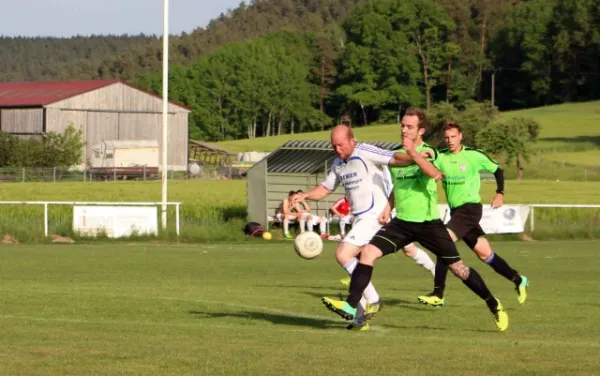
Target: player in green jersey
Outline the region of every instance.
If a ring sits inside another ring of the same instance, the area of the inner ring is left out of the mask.
[[[321,300],[330,310],[348,320],[355,318],[357,307],[364,290],[371,280],[374,262],[381,257],[395,252],[412,242],[416,241],[431,251],[470,289],[485,301],[493,317],[498,331],[505,331],[508,327],[508,316],[500,303],[492,294],[479,274],[473,269],[466,266],[460,258],[456,246],[440,218],[437,206],[437,187],[436,180],[442,179],[442,174],[435,166],[420,155],[423,150],[429,149],[434,152],[434,162],[438,157],[437,151],[421,141],[427,127],[427,117],[424,111],[412,107],[407,110],[402,119],[402,132],[403,148],[399,152],[406,152],[417,165],[391,169],[394,182],[396,217],[380,229],[367,245],[361,248],[359,262],[351,276],[349,296],[345,301],[325,297]]]
[[[482,261],[489,265],[498,273],[515,284],[515,288],[518,294],[518,303],[522,304],[526,301],[527,295],[528,278],[521,275],[509,266],[506,261],[493,251],[479,223],[482,217],[482,207],[480,193],[480,171],[484,170],[494,174],[497,185],[496,194],[491,204],[494,209],[503,206],[504,184],[503,172],[496,161],[491,158],[481,150],[467,147],[462,144],[463,135],[460,125],[450,122],[444,128],[444,135],[448,148],[441,151],[434,164],[444,175],[442,182],[450,209],[451,216],[450,220],[446,225],[451,237],[455,242],[462,239],[478,256]],[[441,306],[445,305],[444,296],[445,282],[447,274],[447,267],[438,259],[434,276],[434,288],[432,293],[418,297],[419,302],[433,306]]]

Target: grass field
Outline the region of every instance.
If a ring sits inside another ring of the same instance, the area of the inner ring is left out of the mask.
[[[182,202],[181,217],[181,241],[211,242],[216,241],[238,241],[244,238],[241,229],[246,222],[247,203],[246,192],[246,181],[235,180],[205,181],[190,181],[173,181],[169,183],[169,201]],[[0,191],[0,201],[33,201],[37,200],[52,201],[161,201],[160,182],[110,182],[80,183],[5,183]],[[600,182],[514,181],[506,181],[506,203],[520,204],[600,204],[597,194],[600,190]],[[600,236],[600,209],[540,209],[536,212],[537,236],[580,236],[589,237]],[[4,233],[9,233],[22,242],[43,242],[43,207],[12,205],[0,207],[0,227]],[[51,234],[72,236],[72,207],[50,207],[49,213]],[[494,182],[482,181],[483,203],[491,199],[496,187]],[[174,241],[174,209],[170,209],[170,231],[162,237]],[[440,187],[438,191],[440,203],[446,202]]]
[[[465,261],[478,270],[510,315],[510,327],[506,333],[498,333],[484,304],[455,279],[449,276],[446,308],[432,309],[416,304],[416,296],[431,289],[431,276],[404,256],[391,255],[377,263],[373,280],[386,305],[367,333],[347,332],[344,323],[320,304],[319,297],[345,292],[338,280],[345,275],[332,259],[333,245],[328,243],[323,256],[313,261],[302,260],[293,253],[290,242],[255,241],[225,245],[104,245],[6,246],[0,248],[0,319],[3,329],[0,338],[0,375],[154,375],[341,375],[360,374],[383,375],[495,375],[502,376],[597,375],[600,368],[600,324],[597,277],[600,272],[597,241],[520,243],[504,242],[494,244],[495,250],[532,281],[526,305],[518,306],[512,285],[461,248]]]
[[[600,149],[595,151],[569,152],[553,153],[543,154],[543,158],[549,160],[564,164],[586,166],[593,167],[600,170]],[[600,128],[600,122],[599,125]]]
[[[583,181],[600,181],[600,133],[600,101],[590,102],[565,104],[515,111],[509,111],[501,114],[502,119],[520,116],[533,118],[541,124],[540,136],[536,146],[538,153],[530,162],[524,164],[525,176],[529,179],[537,179],[544,180],[553,179]],[[246,140],[228,141],[215,144],[233,152],[256,151],[272,151],[288,140],[329,140],[329,131],[325,131]],[[356,137],[363,141],[377,141],[395,139],[400,140],[398,125],[377,125],[355,128]],[[515,178],[516,174],[514,166],[506,166],[508,173],[507,178]],[[590,170],[590,166],[597,169]]]
[[[501,113],[502,118],[522,117],[530,117],[538,121],[541,125],[541,129],[538,148],[545,151],[582,150],[595,150],[600,152],[600,101],[593,102],[565,104]],[[325,131],[252,139],[254,140],[240,140],[219,142],[214,144],[233,152],[258,151],[272,151],[285,142],[291,140],[329,140],[329,131]],[[400,139],[398,124],[391,125],[377,125],[355,128],[355,134],[358,139],[364,141],[378,141],[394,139]]]

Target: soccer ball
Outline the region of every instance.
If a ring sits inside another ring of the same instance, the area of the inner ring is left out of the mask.
[[[318,257],[322,253],[323,247],[323,242],[320,236],[314,232],[310,231],[305,232],[300,234],[295,238],[294,243],[294,248],[297,254],[301,257],[305,259],[312,259]]]
[[[269,232],[265,232],[262,234],[262,238],[266,240],[268,240],[272,239],[272,234]]]

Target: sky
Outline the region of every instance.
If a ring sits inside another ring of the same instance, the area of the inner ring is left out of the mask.
[[[53,37],[69,37],[77,35],[120,35],[124,34],[135,35],[140,33],[162,35],[163,29],[163,0],[0,0],[1,9],[0,36]],[[169,34],[180,34],[184,32],[190,32],[196,28],[206,26],[209,21],[228,9],[237,8],[242,0],[169,0]]]

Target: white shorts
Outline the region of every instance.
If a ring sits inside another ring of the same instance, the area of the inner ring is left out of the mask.
[[[342,222],[346,224],[351,225],[353,221],[354,217],[350,215],[346,215],[347,216],[336,216],[333,218],[337,218],[339,222]]]
[[[358,247],[361,247],[369,243],[371,239],[379,230],[382,226],[378,219],[378,216],[372,215],[362,215],[364,216],[355,217],[351,230],[346,235],[342,241]]]
[[[278,213],[277,212],[276,217],[279,222],[282,222],[284,218],[283,214],[282,213]],[[307,212],[303,212],[301,217],[302,217],[303,220],[306,220],[310,215],[311,214]],[[295,213],[293,213],[293,215],[298,215]]]

